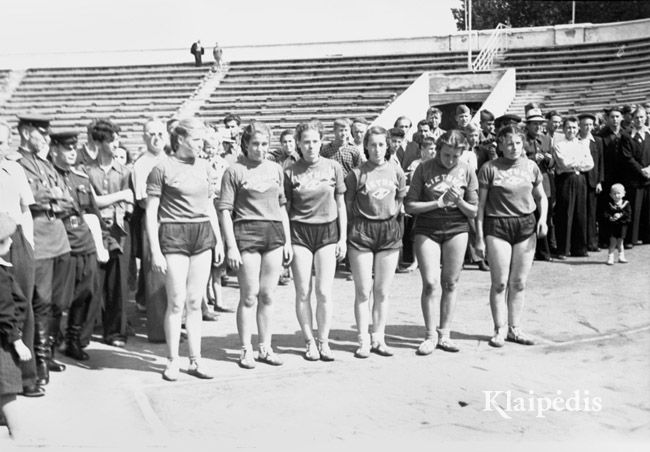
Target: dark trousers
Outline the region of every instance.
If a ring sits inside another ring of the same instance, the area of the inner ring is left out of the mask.
[[[86,323],[89,309],[94,299],[99,297],[98,282],[98,265],[96,252],[85,254],[73,255],[72,258],[74,269],[74,292],[69,309],[68,320],[68,326],[80,328]]]
[[[546,220],[548,231],[546,237],[538,237],[536,247],[536,251],[535,255],[537,260],[550,260],[552,252],[550,242],[551,233],[550,235],[551,228],[553,228],[553,243],[555,243],[554,234],[554,224],[550,210],[551,206],[552,198],[547,198],[548,205],[547,222]],[[539,211],[535,209],[535,216],[536,220],[539,220]],[[555,248],[556,244],[552,247]]]
[[[478,255],[474,245],[476,241],[477,233],[477,227],[475,219],[468,219],[469,229],[468,239],[465,256],[465,263],[472,264],[481,262],[482,260]]]
[[[610,190],[613,183],[607,181],[601,185],[603,189],[599,195],[597,195],[597,209],[598,233],[598,240],[600,248],[609,248],[609,226],[608,221],[603,216],[607,205],[610,200]]]
[[[633,244],[640,240],[644,243],[650,243],[650,185],[646,186],[640,187],[635,190],[632,219],[632,234],[631,238]]]
[[[48,335],[56,340],[59,335],[61,317],[64,311],[69,307],[74,289],[74,270],[73,263],[69,252],[57,257],[45,259],[37,259],[35,267],[35,284],[33,300],[34,315],[36,324],[46,325]]]
[[[634,231],[635,218],[636,210],[635,212],[637,189],[635,186],[628,183],[624,184],[626,194],[625,198],[630,204],[632,208],[632,218],[624,238],[624,242],[626,245],[636,243],[633,237]]]
[[[36,369],[34,355],[34,315],[32,301],[34,291],[35,277],[35,264],[32,246],[27,241],[22,231],[21,225],[20,225],[12,236],[12,244],[9,255],[9,260],[12,264],[14,268],[14,277],[17,284],[27,301],[26,317],[21,329],[23,333],[23,341],[32,353],[32,358],[28,361],[20,363],[22,376],[23,386],[31,386],[35,384],[36,376]]]
[[[143,233],[143,253],[141,265],[140,277],[144,284],[144,297],[147,310],[147,334],[149,342],[165,342],[164,323],[164,319],[167,306],[167,297],[165,285],[165,275],[152,270],[151,254],[147,234]]]
[[[586,206],[587,190],[587,182],[584,174],[565,173],[556,176],[557,194],[555,217],[556,235],[558,254],[565,255],[584,255],[587,251],[587,210]]]
[[[595,188],[589,187],[587,189],[587,244],[589,248],[598,248],[598,244],[599,240],[598,235],[598,222],[597,218],[598,206],[598,196]]]
[[[405,215],[404,226],[404,233],[402,239],[402,258],[401,260],[403,264],[411,264],[414,262],[413,243],[413,238],[411,233],[413,226],[415,217],[411,215]]]

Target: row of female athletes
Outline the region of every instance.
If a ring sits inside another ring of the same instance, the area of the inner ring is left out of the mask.
[[[236,316],[241,349],[239,365],[249,370],[259,362],[277,366],[283,363],[272,347],[272,314],[275,289],[283,266],[291,265],[295,283],[297,316],[306,342],[305,359],[331,361],[335,358],[328,341],[333,309],[331,295],[337,262],[348,256],[355,287],[354,309],[359,341],[354,357],[366,358],[372,353],[390,357],[393,353],[384,340],[390,289],[397,265],[403,232],[403,211],[416,216],[412,234],[422,282],[421,305],[427,332],[416,353],[427,356],[437,348],[454,353],[460,350],[450,337],[459,279],[467,246],[470,219],[477,222],[476,250],[483,257],[489,252],[491,277],[490,302],[495,331],[489,344],[500,348],[507,340],[529,346],[535,342],[520,329],[526,282],[534,258],[536,238],[546,234],[547,199],[542,188],[542,176],[535,162],[525,157],[522,131],[510,125],[499,130],[497,137],[502,156],[488,162],[477,173],[458,159],[470,146],[460,130],[447,131],[438,141],[434,158],[424,157],[410,178],[410,187],[402,169],[388,159],[388,137],[385,128],[369,127],[362,143],[367,160],[345,176],[339,163],[321,156],[322,128],[319,122],[301,123],[294,134],[300,158],[285,170],[267,158],[272,133],[266,124],[253,122],[244,128],[241,138],[241,157],[224,171],[218,198],[213,197],[214,168],[199,156],[206,132],[204,124],[195,118],[180,121],[172,132],[173,155],[156,166],[147,178],[147,234],[150,239],[153,271],[165,273],[168,302],[164,325],[168,359],[162,378],[173,382],[179,375],[179,342],[184,308],[190,358],[189,374],[202,378],[213,378],[201,364],[201,302],[212,265],[226,265],[237,272],[241,295]],[[440,319],[436,328],[434,308],[434,288],[441,284]],[[251,340],[257,323],[259,343],[256,354]],[[311,299],[312,289],[316,293],[315,324]]]

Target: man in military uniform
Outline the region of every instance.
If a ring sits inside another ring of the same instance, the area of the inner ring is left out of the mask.
[[[65,334],[65,354],[74,359],[83,361],[90,358],[80,344],[80,332],[86,320],[88,310],[93,299],[98,293],[97,288],[98,262],[108,262],[108,251],[104,248],[98,215],[99,211],[93,196],[88,175],[82,170],[74,167],[77,157],[77,133],[73,132],[51,133],[51,158],[56,169],[63,179],[74,201],[74,206],[69,215],[63,219],[70,245],[74,276],[74,291],[68,314],[68,322]]]
[[[91,136],[98,149],[98,159],[85,167],[102,220],[102,233],[104,245],[109,251],[109,260],[100,265],[99,274],[100,293],[103,297],[103,338],[107,344],[118,347],[124,347],[126,342],[126,305],[128,294],[127,282],[130,247],[130,235],[127,220],[132,212],[134,199],[133,192],[130,188],[130,170],[114,158],[114,151],[118,145],[119,127],[110,121],[101,119],[96,121],[91,131]],[[86,343],[89,338],[100,310],[97,302],[90,310],[88,320],[82,332],[82,343]]]
[[[60,326],[61,315],[71,297],[73,286],[72,262],[70,258],[70,247],[62,218],[68,216],[73,202],[63,180],[46,157],[49,151],[49,119],[41,117],[23,116],[19,117],[18,128],[21,142],[18,152],[21,156],[18,161],[24,170],[36,202],[30,206],[33,218],[34,230],[35,281],[33,297],[33,305],[35,321],[34,351],[39,385],[46,385],[49,381],[49,371],[64,371],[66,366],[53,360],[53,353]]]

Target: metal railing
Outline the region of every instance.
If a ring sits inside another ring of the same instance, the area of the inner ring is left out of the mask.
[[[470,67],[473,72],[482,71],[490,69],[496,56],[504,52],[507,48],[507,31],[509,27],[503,24],[499,23],[492,33],[480,52]]]

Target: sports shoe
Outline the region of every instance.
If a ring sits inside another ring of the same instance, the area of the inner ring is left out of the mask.
[[[628,263],[628,261],[625,257],[625,255],[623,251],[621,251],[620,253],[619,251],[618,262],[621,263]]]
[[[608,258],[606,262],[607,265],[614,265],[614,255],[613,253],[609,253],[608,256]]]
[[[258,354],[257,361],[265,363],[274,366],[280,366],[284,364],[278,355],[273,351],[271,347],[267,347],[260,345]]]
[[[394,352],[383,342],[374,342],[371,346],[371,352],[372,352],[381,356],[388,357],[394,356]]]
[[[418,347],[416,351],[416,354],[422,356],[430,355],[435,349],[436,345],[432,339],[425,339]]]
[[[320,354],[320,359],[323,361],[330,362],[335,360],[331,348],[329,347],[329,343],[326,341],[318,341],[318,350]]]
[[[200,379],[213,379],[214,376],[202,370],[200,364],[199,360],[192,360],[188,369],[188,374],[192,376],[196,377]]]
[[[309,361],[316,361],[320,359],[321,357],[319,350],[314,339],[313,339],[306,341],[306,344],[305,359]]]
[[[535,341],[531,338],[525,334],[517,327],[509,326],[506,340],[508,341],[517,343],[523,345],[535,345]]]
[[[251,369],[255,368],[255,363],[254,356],[252,348],[244,347],[246,348],[242,348],[241,353],[238,364],[242,368],[247,369]]]
[[[168,361],[165,369],[163,372],[162,377],[164,380],[172,382],[177,380],[179,376],[180,372],[178,361],[178,359],[168,359]]]
[[[367,342],[363,342],[365,343],[360,343],[358,348],[357,349],[354,353],[354,357],[364,359],[369,357],[370,355],[371,348],[369,343]]]
[[[498,348],[502,347],[505,345],[505,341],[506,337],[505,328],[495,328],[495,332],[491,339],[488,342],[490,346]]]
[[[460,351],[460,349],[453,343],[449,337],[440,337],[436,346],[436,348],[440,349],[447,352],[455,353]]]

